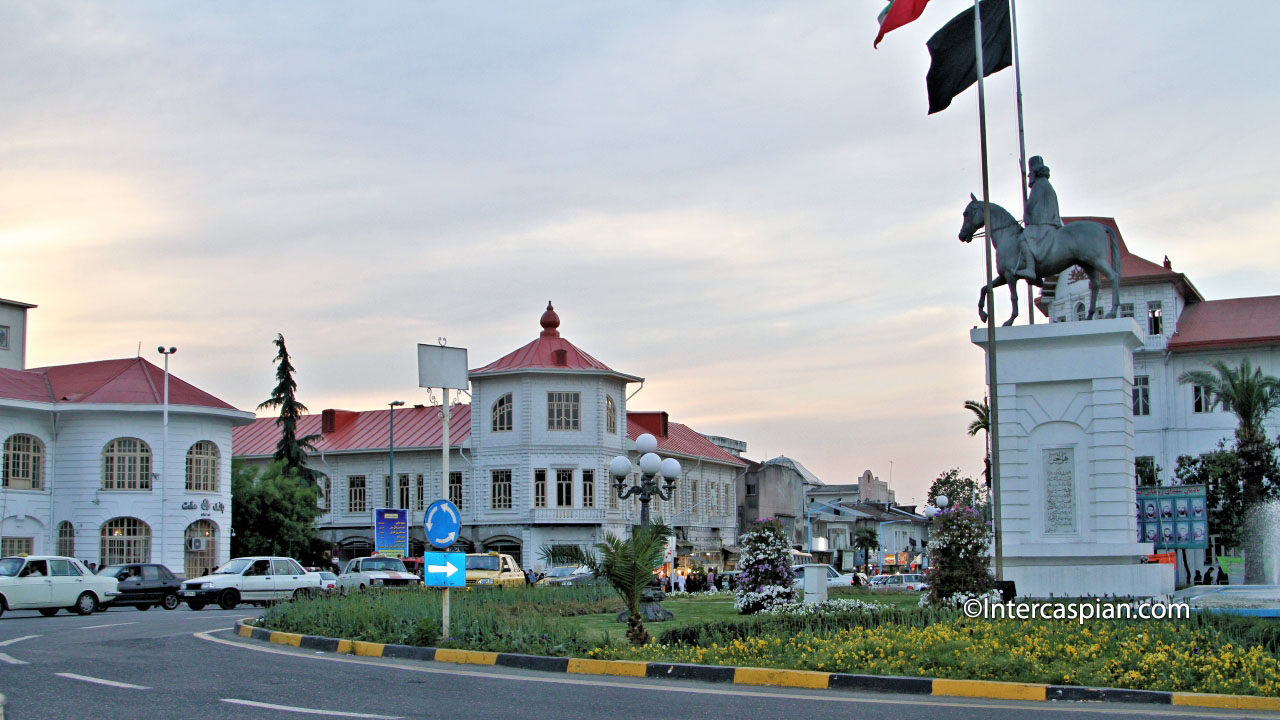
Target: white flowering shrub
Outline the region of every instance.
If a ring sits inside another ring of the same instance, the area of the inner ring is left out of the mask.
[[[790,562],[790,550],[780,523],[775,520],[767,520],[755,525],[740,536],[742,550],[737,568],[741,571],[735,593],[735,607],[740,614],[754,614],[777,605],[790,603],[797,600],[794,586],[795,574]]]
[[[834,613],[864,611],[880,611],[890,607],[879,603],[870,603],[855,599],[843,598],[837,598],[818,603],[790,602],[792,603],[777,604],[762,611],[761,614],[770,615],[806,616]]]

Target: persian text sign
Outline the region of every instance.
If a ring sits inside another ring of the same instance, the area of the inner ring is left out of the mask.
[[[375,554],[391,557],[407,557],[409,548],[409,525],[408,510],[391,508],[375,508],[374,516]]]
[[[1140,487],[1136,489],[1137,540],[1141,542],[1152,542],[1157,548],[1170,549],[1203,549],[1208,547],[1206,486],[1202,485]]]
[[[1046,533],[1073,533],[1077,532],[1074,467],[1074,448],[1057,448],[1045,450],[1043,456],[1044,463],[1045,491]]]

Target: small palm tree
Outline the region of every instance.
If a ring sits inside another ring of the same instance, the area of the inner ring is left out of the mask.
[[[855,548],[863,550],[864,554],[864,567],[869,567],[869,552],[875,550],[879,547],[878,535],[875,529],[868,527],[864,527],[855,532],[853,544]]]
[[[986,452],[984,458],[984,475],[986,483],[990,488],[991,478],[990,427],[990,419],[989,408],[986,398],[981,401],[966,400],[963,406],[975,414],[975,419],[969,424],[967,431],[969,436],[975,436],[980,432],[986,433]]]
[[[611,533],[607,534],[604,541],[595,545],[599,556],[579,550],[574,562],[588,566],[597,576],[605,578],[621,598],[628,613],[626,637],[636,646],[646,645],[650,638],[643,624],[640,606],[644,589],[652,583],[654,571],[661,565],[668,539],[673,533],[672,529],[659,521],[655,524],[634,527],[631,537],[623,539]]]
[[[1238,417],[1236,432],[1238,465],[1242,492],[1242,515],[1265,500],[1264,476],[1270,463],[1270,444],[1265,434],[1264,423],[1269,414],[1280,407],[1280,378],[1266,375],[1246,357],[1236,369],[1221,361],[1212,363],[1213,372],[1200,370],[1183,372],[1178,379],[1180,383],[1201,386],[1207,396],[1205,400],[1215,405],[1219,403]],[[1262,583],[1263,567],[1262,539],[1255,531],[1245,534],[1246,584]]]

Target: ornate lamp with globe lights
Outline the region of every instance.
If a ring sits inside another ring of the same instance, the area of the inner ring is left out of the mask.
[[[633,467],[629,458],[621,455],[614,458],[610,464],[610,471],[614,478],[614,490],[619,498],[624,499],[637,494],[641,503],[641,526],[649,525],[650,519],[649,503],[655,495],[663,500],[670,500],[675,490],[675,483],[682,471],[679,461],[673,458],[663,459],[657,455],[657,440],[652,434],[646,433],[639,436],[636,441],[637,451],[641,453],[639,464],[641,475],[640,484],[628,487],[625,479],[631,474]],[[656,478],[660,474],[664,481],[664,487],[659,489]]]

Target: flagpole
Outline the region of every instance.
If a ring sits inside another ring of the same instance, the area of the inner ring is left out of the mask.
[[[1020,56],[1018,50],[1018,37],[1016,27],[1016,0],[1009,0],[1015,80],[1018,127],[1020,174],[1024,214],[1028,196],[1027,170],[1025,146],[1025,133],[1023,107],[1023,98],[1020,79]],[[1035,324],[1034,285],[1028,279],[1027,284],[1027,295],[1029,324]]]
[[[992,492],[995,575],[997,581],[1003,580],[999,456],[999,435],[995,322],[995,305],[993,288],[991,225],[990,215],[988,161],[984,82],[984,70],[981,17],[979,0],[974,0],[976,67],[980,120],[980,139],[984,224],[986,230],[984,237],[987,286],[987,351],[990,437],[992,450],[991,487]]]

